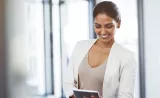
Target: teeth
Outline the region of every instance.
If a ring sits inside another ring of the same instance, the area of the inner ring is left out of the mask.
[[[108,35],[102,35],[103,39],[104,38],[108,37]]]

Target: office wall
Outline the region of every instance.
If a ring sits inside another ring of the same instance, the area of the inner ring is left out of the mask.
[[[158,0],[143,0],[144,6],[144,30],[145,48],[145,56],[146,74],[146,98],[159,98],[160,96],[160,89],[159,91],[160,85],[160,52],[160,23],[160,11],[159,13],[160,5],[160,1]]]

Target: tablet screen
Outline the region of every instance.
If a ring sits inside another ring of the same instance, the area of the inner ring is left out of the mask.
[[[98,91],[86,90],[74,89],[73,91],[76,98],[91,98],[91,96],[95,96],[95,98],[99,98],[99,94]]]

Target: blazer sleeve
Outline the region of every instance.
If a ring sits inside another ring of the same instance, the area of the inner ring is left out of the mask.
[[[74,48],[72,54],[70,58],[69,63],[67,67],[68,68],[63,71],[64,76],[63,83],[63,87],[64,93],[67,98],[69,98],[69,96],[73,95],[73,89],[77,89],[76,84],[74,80],[74,59],[75,55],[74,57],[76,49],[78,43],[77,43]]]
[[[137,65],[133,55],[126,60],[124,61],[122,65],[124,67],[121,69],[120,80],[119,89],[118,98],[134,98],[134,87],[135,83],[136,69],[136,65]]]

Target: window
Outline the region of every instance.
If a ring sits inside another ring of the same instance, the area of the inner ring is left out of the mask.
[[[62,87],[62,81],[65,76],[63,73],[64,71],[67,67],[69,59],[71,55],[71,53],[77,41],[89,39],[89,12],[89,6],[88,1],[84,0],[65,0],[58,3],[56,2],[57,1],[53,2],[53,16],[53,27],[54,51],[54,58],[55,56],[54,62],[54,66],[55,86],[56,92],[55,90],[56,97],[59,97],[61,95],[64,97],[63,92],[61,94]],[[62,78],[59,78],[60,77]]]
[[[39,0],[25,0],[25,25],[28,39],[28,43],[29,57],[29,61],[27,63],[28,67],[27,69],[28,73],[28,77],[26,82],[28,86],[32,89],[32,93],[36,95],[41,95],[45,94],[45,68],[44,45],[44,34],[43,11],[43,5],[41,1]]]

